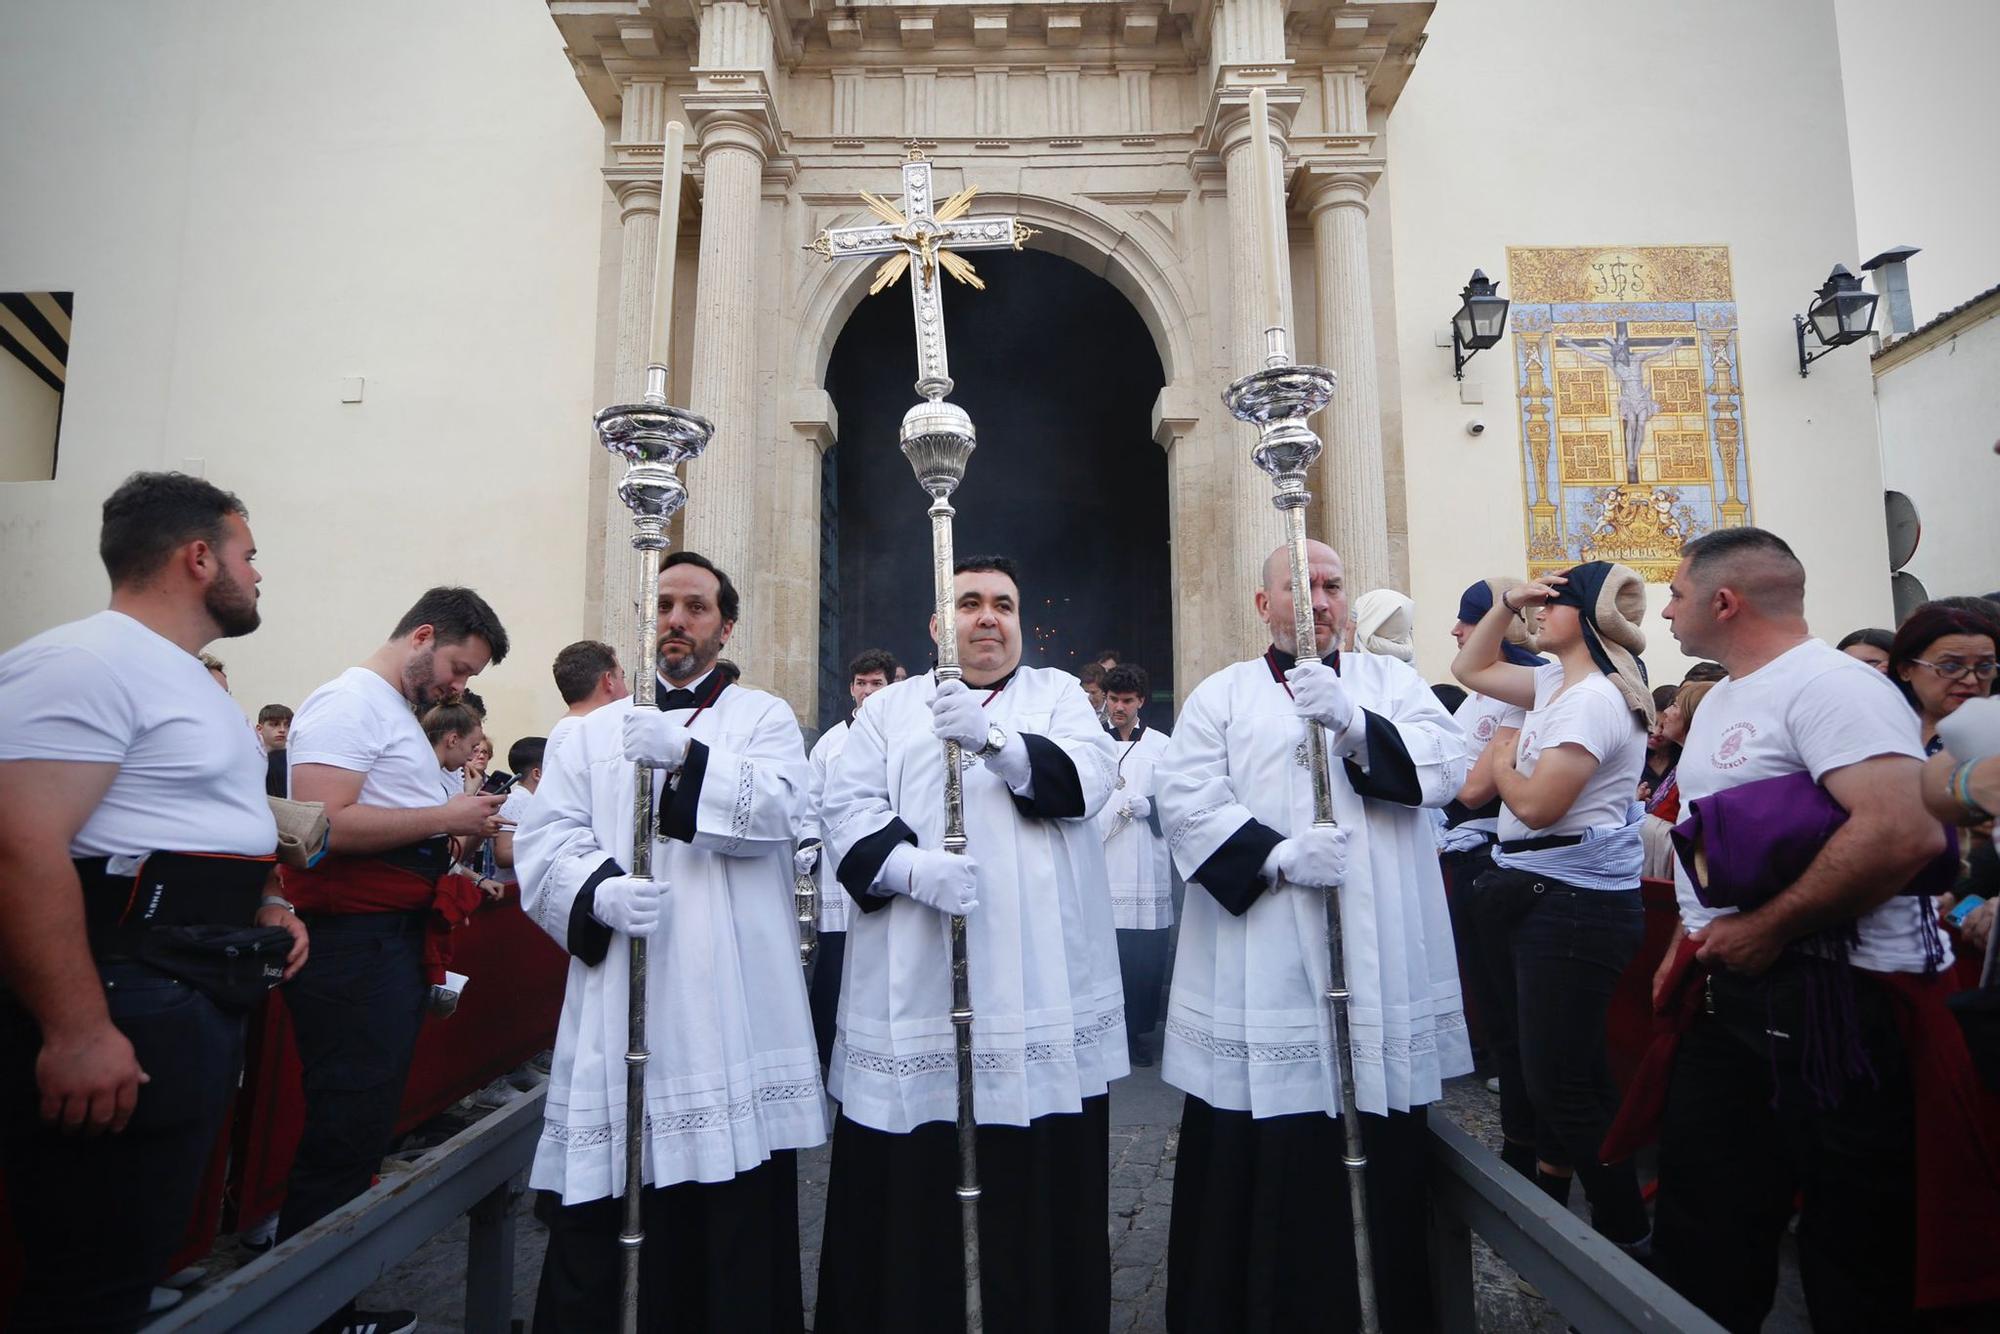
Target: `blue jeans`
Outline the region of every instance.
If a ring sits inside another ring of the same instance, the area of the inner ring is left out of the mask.
[[[1619,1095],[1609,1072],[1605,1019],[1616,984],[1644,941],[1644,912],[1639,888],[1607,891],[1574,887],[1548,877],[1498,867],[1480,876],[1474,886],[1474,910],[1494,946],[1503,941],[1512,965],[1512,986],[1499,986],[1493,1048],[1501,1085],[1503,1135],[1516,1145],[1531,1144],[1540,1163],[1574,1171],[1592,1204],[1594,1223],[1605,1236],[1620,1242],[1636,1241],[1647,1231],[1644,1210],[1632,1164],[1601,1165],[1597,1152],[1619,1108]]]
[[[35,1067],[42,1040],[37,1025],[10,995],[0,991],[0,1162],[23,1256],[23,1285],[8,1328],[19,1331],[136,1329],[145,1319],[151,1288],[164,1274],[188,1227],[198,1191],[239,1073],[243,1038],[243,1013],[224,1008],[185,984],[132,961],[99,964],[111,1020],[127,1038],[150,1081],[140,1087],[133,1117],[123,1132],[92,1137],[63,1133],[40,1122]]]

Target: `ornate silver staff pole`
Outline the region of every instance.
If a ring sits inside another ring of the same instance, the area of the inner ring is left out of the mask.
[[[883,257],[870,292],[872,296],[910,271],[919,371],[916,389],[925,400],[905,414],[900,446],[932,502],[927,511],[931,522],[939,683],[960,679],[955,622],[952,494],[961,481],[976,438],[968,414],[944,400],[953,387],[947,362],[938,274],[943,271],[976,288],[985,287],[969,263],[952,250],[1019,249],[1035,231],[1010,216],[966,217],[977,188],[967,188],[933,209],[932,165],[914,148],[902,168],[903,208],[865,191],[861,197],[880,223],[822,231],[810,247],[828,259]],[[970,997],[965,918],[948,918],[957,1083],[956,1122],[960,1172],[956,1195],[960,1203],[964,1267],[965,1330],[970,1334],[983,1332],[978,1207],[981,1191],[978,1179],[972,1057],[973,1008]],[[960,746],[947,740],[944,744],[946,825],[943,849],[959,855],[966,851]]]
[[[1274,483],[1273,503],[1284,520],[1291,567],[1296,662],[1319,663],[1304,512],[1312,497],[1306,487],[1307,471],[1323,450],[1321,441],[1306,423],[1332,399],[1337,377],[1326,368],[1293,364],[1276,290],[1278,231],[1269,177],[1269,134],[1264,91],[1258,87],[1251,94],[1252,139],[1266,299],[1265,368],[1233,382],[1222,397],[1234,417],[1257,427],[1261,436],[1252,460]],[[1339,1089],[1361,1329],[1367,1334],[1379,1334],[1380,1324],[1367,1211],[1366,1154],[1357,1109],[1339,889],[1323,891],[1328,963],[1327,991]],[[1309,722],[1306,740],[1316,828],[1333,828],[1331,783],[1323,728]]]
[[[685,505],[687,493],[676,466],[701,454],[714,430],[705,418],[667,404],[667,367],[656,364],[647,366],[644,402],[606,407],[593,418],[600,443],[629,464],[617,492],[634,517],[633,547],[640,553],[635,624],[634,708],[647,709],[655,706],[658,663],[657,586],[670,520]],[[623,1249],[622,1328],[629,1334],[637,1331],[639,1264],[644,1235],[641,1210],[645,1115],[647,941],[633,936],[629,941],[628,1016],[624,1217],[619,1241]],[[652,871],[655,770],[641,762],[636,764],[631,875],[648,878]]]

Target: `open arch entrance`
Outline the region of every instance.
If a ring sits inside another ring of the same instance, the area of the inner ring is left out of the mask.
[[[944,303],[956,402],[970,414],[980,440],[955,499],[957,552],[1011,555],[1022,567],[1024,663],[1074,670],[1107,646],[1147,668],[1155,698],[1148,720],[1164,723],[1174,690],[1167,455],[1153,440],[1149,415],[1165,377],[1153,336],[1130,301],[1106,279],[1054,253],[1031,250],[972,256],[988,286],[982,293],[953,283]],[[827,366],[825,386],[838,414],[841,438],[822,463],[821,726],[846,715],[845,663],[864,647],[887,647],[914,672],[931,662],[926,624],[932,598],[926,504],[897,445],[901,418],[914,402],[915,352],[908,297],[898,287],[859,304],[841,329]]]

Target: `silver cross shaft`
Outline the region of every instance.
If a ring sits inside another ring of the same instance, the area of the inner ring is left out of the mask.
[[[867,196],[870,207],[886,220],[876,224],[828,229],[818,237],[813,246],[830,260],[891,256],[890,262],[882,266],[872,293],[895,281],[906,267],[913,271],[911,285],[919,368],[916,390],[926,399],[938,402],[951,392],[939,281],[941,269],[979,289],[984,286],[968,264],[953,251],[1019,249],[1034,231],[1012,215],[956,216],[969,205],[971,190],[950,199],[940,211],[933,202],[932,164],[915,153],[902,166],[903,189],[900,214],[886,201]]]

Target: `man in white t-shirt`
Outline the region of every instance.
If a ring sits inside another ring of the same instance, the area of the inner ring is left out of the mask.
[[[133,1330],[146,1317],[149,1295],[180,1242],[240,1067],[244,1010],[181,979],[150,947],[183,926],[282,927],[294,937],[288,967],[295,971],[307,952],[303,926],[265,893],[277,839],[256,738],[196,655],[211,640],[248,634],[260,624],[254,544],[240,500],[205,481],[175,473],[134,473],[104,503],[100,551],[112,584],[110,609],[46,632],[0,656],[0,1165],[20,1247],[22,1284],[9,1329]]]
[[[815,743],[808,756],[810,779],[807,797],[800,810],[797,847],[794,856],[794,875],[812,875],[816,881],[818,904],[816,925],[818,940],[808,981],[809,999],[821,1068],[830,1060],[843,973],[850,902],[845,890],[822,863],[823,831],[818,811],[826,795],[826,780],[848,739],[851,718],[869,696],[890,684],[899,666],[893,655],[883,649],[868,649],[857,655],[848,666],[849,693],[853,708],[849,716],[826,730]]]
[[[323,802],[332,828],[328,855],[309,871],[285,870],[282,881],[314,932],[316,950],[287,994],[302,1064],[306,1118],[280,1218],[278,1240],[284,1240],[366,1190],[393,1138],[395,1119],[432,982],[423,946],[439,878],[450,868],[449,835],[478,839],[498,834],[501,795],[444,791],[437,754],[414,713],[461,693],[473,675],[505,659],[509,638],[490,606],[469,588],[438,587],[425,592],[371,656],[313,692],[298,709],[289,743],[294,799]],[[415,1325],[409,1312],[367,1313],[349,1309],[327,1327],[390,1334]]]
[[[502,831],[495,836],[493,844],[497,872],[495,877],[503,886],[516,884],[513,843],[515,832],[525,818],[530,802],[540,783],[548,739],[540,737],[523,737],[514,742],[508,751],[508,763],[515,780],[498,812]]]
[[[1723,529],[1687,544],[1664,613],[1686,654],[1719,661],[1729,674],[1707,694],[1686,739],[1678,771],[1683,807],[1748,783],[1805,771],[1849,814],[1805,872],[1750,912],[1704,908],[1681,866],[1675,878],[1683,925],[1700,967],[1712,970],[1674,1056],[1662,1122],[1655,1239],[1656,1271],[1730,1329],[1756,1329],[1770,1308],[1780,1243],[1796,1193],[1804,1196],[1797,1243],[1807,1306],[1815,1329],[1909,1328],[1916,1300],[1917,1119],[1911,1067],[1896,1017],[1894,974],[1924,976],[1950,960],[1922,899],[1897,893],[1944,845],[1939,823],[1924,812],[1919,783],[1922,760],[1915,718],[1883,675],[1810,636],[1803,612],[1805,570],[1783,540],[1758,528]],[[1660,991],[1683,948],[1671,951],[1654,988]]]

